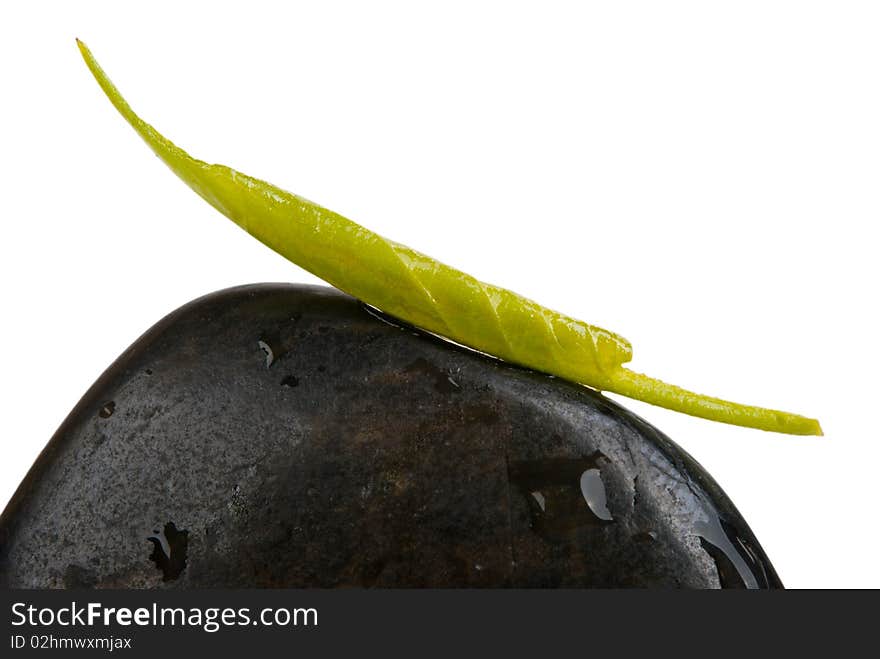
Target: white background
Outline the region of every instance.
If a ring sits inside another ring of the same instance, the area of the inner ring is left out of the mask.
[[[73,37],[83,38],[140,115],[193,154],[269,180],[465,271],[627,336],[635,346],[633,368],[706,393],[819,417],[826,437],[799,438],[728,427],[620,399],[675,439],[713,474],[749,522],[788,587],[880,587],[877,466],[880,456],[875,406],[878,357],[876,226],[880,209],[880,18],[876,2],[761,2],[386,3],[3,3],[0,12],[0,179],[2,194],[0,257],[3,290],[0,503],[5,503],[59,423],[106,366],[159,317],[199,295],[232,285],[265,281],[317,281],[243,233],[180,183],[148,150],[105,100],[80,59]]]

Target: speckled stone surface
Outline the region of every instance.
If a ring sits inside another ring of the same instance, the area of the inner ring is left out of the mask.
[[[662,433],[594,391],[496,361],[392,322],[333,289],[278,284],[237,287],[201,298],[166,317],[128,349],[90,389],[48,444],[0,519],[0,585],[7,587],[720,587],[782,587],[777,575],[744,520],[711,477]]]

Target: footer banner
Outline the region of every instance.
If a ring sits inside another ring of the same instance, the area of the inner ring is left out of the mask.
[[[190,652],[256,653],[260,656],[288,656],[298,652],[318,653],[311,656],[337,656],[345,651],[408,657],[452,653],[463,655],[554,657],[570,651],[585,655],[601,650],[626,653],[643,650],[705,655],[724,650],[756,651],[778,645],[789,650],[802,646],[816,652],[825,645],[838,656],[847,656],[847,645],[856,653],[866,638],[878,600],[876,592],[739,592],[717,593],[697,591],[398,590],[33,591],[9,590],[0,592],[6,634],[0,656],[13,657],[36,653],[102,653],[130,657],[182,656]]]

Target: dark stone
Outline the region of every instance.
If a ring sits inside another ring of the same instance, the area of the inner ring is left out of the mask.
[[[499,362],[387,320],[358,302],[329,288],[260,284],[232,289],[201,298],[166,317],[128,349],[90,389],[47,445],[0,519],[0,585],[8,587],[460,587],[781,587],[781,583],[748,526],[719,487],[697,463],[656,429],[594,391]]]

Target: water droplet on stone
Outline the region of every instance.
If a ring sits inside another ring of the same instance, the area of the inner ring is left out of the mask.
[[[266,368],[272,367],[271,366],[274,361],[275,357],[274,352],[267,342],[259,339],[258,344],[265,354],[265,362]]]
[[[604,525],[614,520],[608,508],[605,488],[599,476],[598,460],[603,457],[599,452],[587,458],[553,458],[537,460],[511,462],[508,469],[510,481],[520,489],[528,498],[532,515],[532,529],[546,540],[556,543],[566,542],[576,530],[586,527]]]
[[[103,405],[99,411],[99,417],[104,419],[108,418],[114,414],[115,408],[115,401],[109,401]]]
[[[583,472],[580,479],[580,488],[585,501],[595,515],[600,519],[607,521],[613,521],[613,517],[607,506],[607,497],[604,485],[599,469],[593,468]]]
[[[711,556],[716,565],[720,585],[725,588],[741,588],[754,589],[767,587],[768,580],[762,566],[748,546],[729,526],[708,507],[704,505],[705,518],[695,524],[695,530],[699,538],[701,547]]]
[[[530,493],[535,500],[542,511],[546,511],[546,501],[544,495],[540,492],[535,491],[535,492]]]
[[[657,534],[653,531],[642,531],[633,535],[632,539],[637,542],[653,542],[657,540]]]
[[[178,530],[172,521],[165,524],[161,535],[157,532],[146,539],[153,544],[153,550],[149,558],[163,574],[163,581],[172,581],[177,579],[186,567],[187,563],[188,536],[189,531],[185,529]]]

